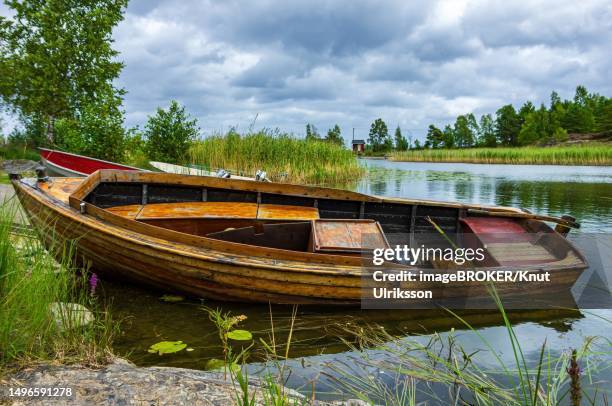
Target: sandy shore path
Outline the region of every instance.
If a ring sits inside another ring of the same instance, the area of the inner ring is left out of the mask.
[[[17,207],[18,212],[15,217],[14,222],[26,224],[28,222],[23,212],[15,195],[12,185],[8,184],[0,184],[0,205],[6,203],[12,208]]]

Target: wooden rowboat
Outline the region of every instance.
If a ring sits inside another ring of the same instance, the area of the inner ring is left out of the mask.
[[[142,171],[142,169],[93,158],[61,151],[43,148],[39,148],[42,164],[51,172],[57,175],[71,177],[87,176],[101,169],[130,170]]]
[[[477,265],[479,270],[526,271],[533,275],[550,274],[550,282],[496,283],[497,291],[504,297],[530,297],[539,292],[553,293],[568,290],[587,266],[585,258],[565,237],[531,214],[509,208],[377,197],[336,189],[162,173],[100,170],[85,178],[22,179],[17,175],[11,175],[13,186],[32,223],[40,228],[45,245],[75,241],[78,257],[103,275],[124,277],[163,289],[200,297],[233,301],[320,304],[359,304],[372,269],[364,264],[374,248],[398,244],[445,246],[449,235],[459,244],[487,245],[487,261]],[[489,296],[486,283],[462,282],[443,287],[433,282],[415,282],[408,285],[413,289],[431,289],[435,294],[457,298],[485,298]],[[384,263],[388,267],[443,273],[454,271],[436,263],[420,263],[414,266]],[[573,223],[566,219],[552,219],[562,225],[557,231],[566,231]],[[432,224],[448,234],[440,235]],[[489,233],[501,229],[503,234]]]
[[[218,177],[218,173],[208,170],[167,163],[164,162],[150,161],[149,164],[160,171],[167,173],[171,173],[175,174],[197,176],[213,176]],[[236,175],[231,175],[231,178],[235,179],[250,180],[255,180],[255,178]]]

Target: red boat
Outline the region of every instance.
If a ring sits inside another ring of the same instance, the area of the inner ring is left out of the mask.
[[[39,148],[42,162],[47,167],[48,171],[58,175],[72,177],[87,176],[101,169],[108,169],[129,170],[142,171],[142,169],[88,157],[60,151],[43,148]]]

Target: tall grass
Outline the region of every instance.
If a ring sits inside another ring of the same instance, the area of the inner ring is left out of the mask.
[[[250,344],[236,352],[230,342],[229,332],[247,316],[232,316],[230,312],[224,312],[219,309],[203,308],[209,315],[210,320],[214,323],[218,331],[224,356],[224,367],[225,375],[229,374],[233,387],[237,406],[251,406],[257,404],[263,404],[267,406],[299,406],[309,404],[314,404],[314,391],[310,402],[303,396],[298,395],[294,392],[290,392],[285,386],[289,373],[286,362],[289,358],[289,352],[291,345],[295,321],[297,316],[297,306],[293,307],[288,337],[284,347],[284,354],[279,353],[281,347],[276,343],[275,330],[272,309],[270,304],[270,319],[271,327],[269,341],[259,338],[265,353],[265,357],[276,369],[276,373],[267,373],[254,381],[249,379],[248,370],[246,363],[253,347],[252,336],[247,340]]]
[[[366,172],[350,150],[330,143],[298,139],[286,134],[274,134],[264,131],[258,133],[242,135],[232,131],[223,136],[212,136],[196,142],[190,150],[191,163],[213,170],[221,168],[228,170],[237,175],[254,176],[257,170],[265,170],[271,180],[310,184],[340,184],[356,180]]]
[[[77,362],[94,365],[104,362],[110,353],[110,345],[116,331],[107,312],[101,310],[88,288],[86,272],[76,277],[76,270],[72,268],[72,249],[68,247],[52,247],[62,252],[60,264],[42,246],[34,234],[16,234],[13,228],[14,212],[6,203],[0,207],[0,374],[12,366],[16,367],[38,361],[49,360],[64,363]],[[94,318],[92,322],[82,325],[82,316],[65,307],[54,315],[51,310],[55,303],[75,303],[85,306],[92,311]]]
[[[547,405],[568,404],[577,406],[581,397],[589,404],[607,404],[606,382],[600,382],[598,387],[591,377],[592,372],[605,372],[610,368],[609,364],[597,362],[600,356],[607,357],[611,355],[609,338],[587,337],[580,348],[558,354],[552,353],[545,339],[540,347],[537,360],[527,360],[521,343],[525,339],[518,335],[511,323],[499,297],[493,288],[492,294],[502,316],[514,362],[505,362],[500,354],[497,343],[492,343],[458,314],[449,312],[464,324],[475,341],[480,343],[481,349],[474,352],[467,351],[457,342],[454,330],[445,336],[436,333],[425,343],[413,339],[393,336],[379,326],[373,325],[357,328],[349,324],[341,327],[344,337],[346,332],[355,331],[355,341],[344,341],[357,354],[352,363],[341,363],[329,364],[322,372],[342,394],[356,397],[369,404],[414,405],[423,400],[429,400],[437,404],[522,405]],[[494,366],[482,367],[477,360],[485,354]],[[581,381],[591,388],[590,393],[581,387]]]
[[[390,160],[399,161],[432,162],[454,162],[500,164],[531,164],[554,165],[588,165],[607,166],[612,165],[612,144],[590,144],[586,145],[580,145],[545,147],[496,148],[437,149],[415,150],[392,153]]]

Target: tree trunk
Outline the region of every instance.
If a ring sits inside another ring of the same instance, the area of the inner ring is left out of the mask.
[[[54,130],[55,116],[52,115],[48,117],[47,134],[47,138],[50,144],[50,145],[54,145]]]

